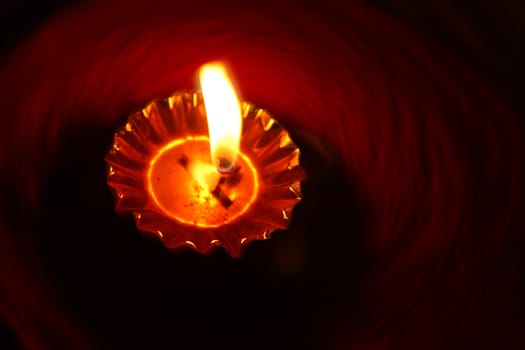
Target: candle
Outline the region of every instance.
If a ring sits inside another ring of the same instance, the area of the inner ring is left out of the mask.
[[[202,92],[181,91],[167,98],[153,101],[140,111],[131,114],[125,125],[116,132],[113,145],[106,157],[108,168],[108,184],[116,193],[116,212],[133,212],[139,231],[156,234],[169,249],[189,246],[205,254],[215,246],[222,246],[233,256],[239,256],[243,245],[258,239],[267,239],[274,230],[288,228],[293,207],[302,198],[300,185],[305,176],[299,162],[300,152],[285,129],[264,110],[239,100],[223,66],[218,63],[203,65],[199,73]]]

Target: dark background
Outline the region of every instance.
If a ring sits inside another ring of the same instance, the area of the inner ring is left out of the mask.
[[[445,45],[459,51],[473,65],[479,69],[497,84],[499,88],[512,97],[523,109],[523,101],[520,97],[523,92],[522,83],[524,75],[525,43],[525,24],[524,20],[525,4],[519,0],[482,0],[475,3],[446,0],[374,0],[369,2],[400,19],[437,38]],[[2,20],[0,24],[2,32],[1,51],[5,55],[21,40],[26,37],[54,13],[71,4],[82,3],[77,0],[33,1],[27,0],[8,1],[3,4],[3,10],[0,15]]]
[[[94,344],[103,344],[104,348],[262,348],[321,348],[338,345],[340,339],[332,336],[333,331],[340,329],[348,314],[363,312],[355,302],[360,282],[367,273],[368,259],[361,249],[361,236],[348,233],[361,232],[361,209],[354,201],[355,193],[346,183],[338,163],[333,160],[328,151],[314,147],[311,138],[301,134],[292,134],[303,151],[303,164],[310,178],[304,186],[305,200],[297,206],[292,227],[285,233],[276,233],[271,240],[250,244],[241,260],[233,260],[220,250],[206,258],[190,251],[175,255],[166,250],[159,241],[145,239],[137,233],[133,221],[129,217],[115,218],[111,195],[105,185],[105,172],[99,165],[111,141],[113,129],[102,135],[96,129],[81,128],[64,141],[63,151],[51,173],[51,181],[42,194],[42,215],[27,224],[36,232],[53,234],[35,234],[36,250],[46,265],[41,268],[47,275],[52,294],[66,314],[72,318]],[[488,1],[460,4],[455,1],[427,0],[423,1],[390,0],[371,2],[376,6],[460,53],[468,63],[487,77],[501,94],[507,97],[519,111],[523,111],[523,81],[524,77],[525,5],[519,0]],[[57,11],[73,1],[55,1],[37,2],[20,1],[3,4],[0,20],[2,36],[1,49],[3,58]],[[2,349],[22,348],[16,335],[5,322],[0,325]],[[84,212],[97,212],[97,220],[84,221]],[[49,334],[50,344],[60,344],[60,336]],[[337,243],[328,237],[331,233],[338,233]],[[82,177],[69,176],[80,171],[84,172]],[[469,346],[458,339],[457,346]],[[74,236],[70,234],[72,226],[77,228]]]

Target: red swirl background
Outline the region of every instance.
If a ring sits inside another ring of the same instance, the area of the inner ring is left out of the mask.
[[[133,1],[92,1],[64,9],[48,19],[4,59],[0,72],[2,213],[0,224],[0,312],[3,322],[24,349],[133,348],[279,348],[366,349],[521,348],[525,347],[524,280],[523,124],[511,101],[501,96],[462,57],[366,2],[246,2]],[[289,231],[279,232],[269,241],[252,243],[242,260],[233,260],[220,251],[206,258],[192,252],[171,254],[158,242],[140,237],[131,219],[116,217],[105,179],[104,157],[115,130],[131,112],[152,99],[195,86],[198,66],[213,59],[227,62],[244,99],[266,109],[293,133],[304,150],[303,162],[310,179]]]

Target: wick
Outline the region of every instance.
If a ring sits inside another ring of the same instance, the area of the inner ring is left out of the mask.
[[[223,189],[222,188],[223,184],[225,183],[226,179],[224,176],[222,176],[214,189],[211,193],[221,204],[222,206],[226,208],[230,207],[233,203],[233,201],[225,194]]]
[[[218,157],[218,163],[217,170],[222,174],[230,174],[239,170],[240,167],[239,167],[238,163],[234,162],[229,159],[224,157],[220,157],[219,159]]]

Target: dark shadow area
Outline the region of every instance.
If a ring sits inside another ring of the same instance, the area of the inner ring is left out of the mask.
[[[410,24],[440,41],[443,45],[451,48],[467,59],[470,64],[480,71],[508,98],[512,99],[521,112],[523,122],[525,122],[525,101],[523,97],[523,81],[525,77],[525,9],[525,2],[518,0],[483,0],[475,2],[460,2],[453,0],[371,0],[370,2],[403,21]]]
[[[21,350],[22,348],[17,336],[7,324],[0,319],[0,347],[4,350]]]
[[[71,137],[62,147],[40,207],[45,208],[34,230],[37,249],[49,274],[49,284],[55,287],[56,296],[70,316],[99,342],[109,348],[146,348],[170,344],[174,340],[201,348],[213,345],[239,347],[257,344],[257,348],[317,348],[325,336],[336,327],[352,307],[353,297],[364,264],[360,250],[359,213],[350,190],[345,188],[340,168],[330,164],[305,141],[294,137],[302,152],[302,163],[310,179],[304,184],[304,200],[297,205],[289,230],[276,232],[270,240],[250,243],[241,259],[233,259],[220,249],[208,256],[202,256],[192,251],[174,253],[167,250],[159,240],[144,237],[137,231],[132,216],[119,217],[115,214],[113,197],[106,183],[104,157],[113,134],[83,128],[67,134]]]
[[[32,32],[39,26],[43,24],[46,19],[60,9],[67,5],[74,3],[81,3],[77,0],[47,0],[43,1],[25,0],[19,0],[17,1],[9,0],[2,2],[2,9],[0,12],[0,33],[2,33],[0,43],[0,62],[6,52],[11,50],[23,40],[30,36]]]

